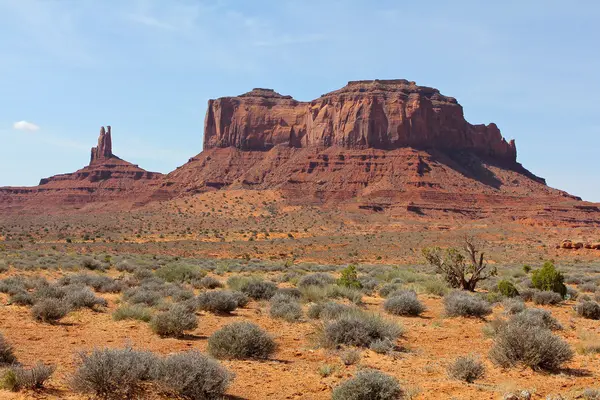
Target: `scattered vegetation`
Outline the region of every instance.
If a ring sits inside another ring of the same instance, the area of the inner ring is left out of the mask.
[[[545,263],[541,269],[533,271],[531,278],[533,287],[543,291],[552,291],[558,293],[563,298],[567,293],[567,289],[564,283],[564,277],[562,273],[557,270],[552,262],[549,261]]]
[[[444,297],[444,305],[447,316],[454,317],[458,316],[467,317],[476,317],[481,318],[492,313],[492,310],[488,302],[478,297],[464,292],[454,291]]]
[[[482,362],[477,358],[471,355],[467,356],[461,356],[456,359],[448,366],[447,370],[448,374],[451,378],[471,383],[484,376],[485,368]]]
[[[355,377],[344,382],[335,388],[332,395],[332,400],[391,400],[400,399],[402,395],[402,391],[398,381],[393,377],[375,370],[365,369],[358,372]]]
[[[167,310],[159,313],[151,319],[150,324],[153,331],[160,336],[165,337],[182,337],[185,331],[196,329],[198,326],[197,316],[187,307],[181,304],[174,304]]]
[[[248,322],[235,322],[225,326],[211,335],[208,341],[208,352],[214,357],[220,359],[246,359],[250,358],[265,359],[270,357],[276,351],[276,344],[270,335],[255,324]]]

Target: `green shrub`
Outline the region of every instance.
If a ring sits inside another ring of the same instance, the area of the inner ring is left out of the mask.
[[[154,316],[150,322],[150,325],[153,331],[160,336],[165,337],[182,337],[185,331],[196,329],[198,326],[197,317],[189,308],[184,305],[178,304],[174,304],[166,311],[164,311]]]
[[[341,277],[337,280],[337,284],[340,286],[358,289],[363,288],[358,278],[358,274],[357,272],[356,265],[351,264],[344,268],[341,272]]]
[[[394,292],[384,303],[384,308],[389,314],[408,316],[417,316],[425,311],[425,306],[418,300],[415,292],[410,290],[406,290],[401,292]]]
[[[512,282],[511,282],[507,280],[501,280],[498,284],[498,289],[499,293],[506,297],[512,298],[513,297],[519,296],[519,293],[517,289]]]
[[[334,389],[332,395],[332,400],[395,400],[402,398],[402,390],[396,378],[382,373],[378,371],[369,369],[365,369],[358,372],[355,377],[345,381]]]
[[[462,356],[464,357],[459,357],[450,364],[447,370],[448,374],[451,378],[471,383],[484,376],[485,368],[482,362],[473,356]]]
[[[115,321],[126,320],[139,320],[145,322],[149,322],[152,317],[152,313],[150,309],[139,305],[122,305],[114,312],[112,316]]]
[[[276,350],[276,344],[270,335],[255,324],[248,322],[235,322],[225,326],[211,335],[208,341],[208,351],[213,357],[221,359],[247,359],[251,358],[266,359],[270,357]]]
[[[528,265],[523,265],[522,270],[523,268],[523,270],[527,275],[532,269],[532,267]]]
[[[172,354],[161,361],[158,373],[158,380],[164,388],[181,398],[193,400],[209,400],[221,398],[233,379],[233,375],[217,362],[197,351],[188,351],[188,352]]]
[[[390,341],[394,341],[403,334],[403,329],[396,323],[382,319],[379,315],[375,314],[360,312],[352,312],[340,315],[338,318],[325,321],[321,334],[321,341],[323,346],[333,348],[343,345],[348,345],[362,347],[368,347],[373,342],[377,340],[389,339]]]
[[[564,275],[556,269],[553,263],[548,261],[543,266],[541,269],[533,271],[531,280],[533,287],[543,291],[552,291],[557,293],[564,297],[567,293],[567,289],[564,283]]]

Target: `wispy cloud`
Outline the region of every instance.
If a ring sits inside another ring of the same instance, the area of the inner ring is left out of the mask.
[[[257,47],[271,47],[284,46],[298,44],[306,44],[325,41],[326,39],[325,35],[319,34],[300,35],[296,36],[284,34],[283,36],[266,40],[255,41],[253,45]]]
[[[13,125],[13,129],[22,131],[33,132],[37,131],[41,128],[39,126],[33,123],[23,120],[21,121],[15,122]]]
[[[128,14],[127,18],[133,22],[153,28],[156,28],[164,30],[175,31],[179,29],[177,27],[169,23],[160,20],[152,16],[147,15],[135,14]]]

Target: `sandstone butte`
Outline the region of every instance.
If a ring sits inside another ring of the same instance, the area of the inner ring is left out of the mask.
[[[600,208],[565,192],[552,188],[517,162],[517,152],[514,140],[506,141],[495,124],[473,125],[465,120],[462,107],[454,98],[442,95],[437,89],[420,86],[408,80],[351,81],[344,87],[308,102],[302,102],[268,89],[256,89],[236,97],[225,97],[209,101],[205,120],[203,151],[167,175],[148,172],[113,155],[111,148],[111,131],[101,130],[98,146],[93,149],[90,165],[76,172],[43,179],[36,188],[0,188],[0,211],[33,209],[42,202],[47,207],[114,201],[131,207],[212,190],[242,189],[257,190],[267,189],[280,191],[290,204],[314,205],[366,212],[386,212],[392,216],[412,218],[443,218],[448,216],[470,219],[494,217],[544,224],[562,223],[574,226],[600,226]]]

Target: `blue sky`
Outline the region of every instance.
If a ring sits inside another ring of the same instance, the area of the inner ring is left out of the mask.
[[[550,185],[592,201],[600,201],[599,158],[600,28],[600,2],[579,0],[563,1],[543,0],[487,2],[481,1],[263,0],[0,0],[0,185],[36,185],[41,177],[72,171],[86,165],[101,125],[112,125],[114,153],[149,170],[169,172],[201,151],[203,122],[207,99],[243,93],[255,87],[268,87],[305,101],[345,85],[348,80],[403,78],[440,89],[442,93],[458,98],[470,123],[497,123],[506,138],[516,138],[519,161],[534,173],[547,179]]]

